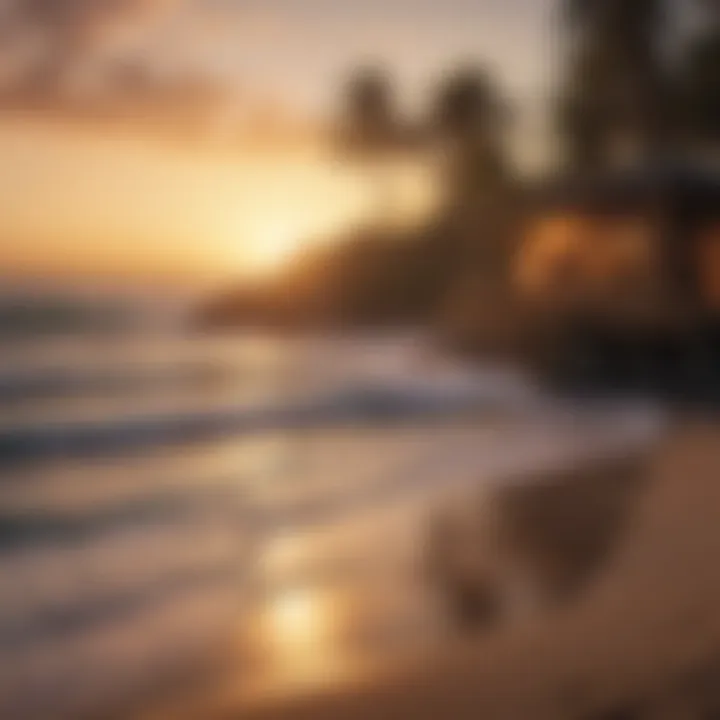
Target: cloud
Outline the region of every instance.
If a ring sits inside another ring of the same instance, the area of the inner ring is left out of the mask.
[[[59,31],[92,30],[108,22],[135,20],[141,19],[156,11],[165,9],[172,5],[177,4],[176,0],[15,0],[14,5],[16,18],[30,26],[34,25]]]
[[[4,66],[15,68],[14,84],[17,90],[40,94],[58,90],[69,73],[90,56],[118,29],[139,28],[150,22],[159,14],[174,9],[183,0],[8,0],[0,17],[0,38],[11,38],[13,42],[5,43]],[[18,58],[23,58],[25,62],[18,62]]]

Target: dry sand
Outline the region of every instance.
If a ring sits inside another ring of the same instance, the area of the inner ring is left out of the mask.
[[[441,658],[419,659],[411,666],[320,695],[263,701],[254,707],[209,709],[203,716],[268,720],[276,718],[309,719],[449,718],[621,720],[625,718],[720,718],[720,428],[695,424],[676,432],[660,451],[654,463],[652,484],[621,550],[610,567],[574,606],[526,626],[498,632],[449,649]]]

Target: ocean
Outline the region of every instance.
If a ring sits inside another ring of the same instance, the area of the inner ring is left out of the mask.
[[[445,494],[515,477],[542,465],[652,442],[665,424],[665,414],[651,402],[632,401],[583,404],[551,398],[515,369],[477,366],[441,355],[418,335],[277,338],[250,334],[230,338],[138,333],[120,335],[31,338],[3,346],[0,359],[0,716],[21,720],[105,716],[234,654],[241,659],[240,684],[287,683],[308,660],[289,662],[287,645],[313,645],[312,657],[323,657],[319,644],[295,636],[298,625],[311,626],[307,588],[352,600],[356,630],[350,639],[325,639],[336,668],[339,648],[350,658],[386,656],[429,640],[428,605],[414,583],[399,580],[421,541],[423,517]]]

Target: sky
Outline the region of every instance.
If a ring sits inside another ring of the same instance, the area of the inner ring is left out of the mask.
[[[311,246],[328,241],[369,217],[377,209],[375,190],[364,173],[335,161],[319,148],[312,147],[274,152],[250,150],[229,156],[221,151],[200,153],[118,132],[88,133],[84,128],[15,120],[0,121],[0,238],[0,268],[38,278],[64,275],[74,281],[103,275],[116,280],[179,281],[208,284],[265,276],[279,269],[286,260]],[[431,173],[417,163],[393,164],[394,202],[400,225],[420,222],[431,210],[434,196]]]
[[[289,102],[312,106],[324,105],[340,77],[360,61],[380,60],[413,92],[457,59],[476,58],[491,64],[512,91],[533,92],[546,73],[551,41],[549,33],[554,0],[7,0],[0,5],[0,31],[4,31],[1,57],[6,70],[27,61],[40,47],[54,66],[99,67],[107,59],[120,57],[139,58],[158,67],[210,71],[236,80],[247,90],[275,90]]]
[[[7,273],[67,273],[71,268],[99,274],[111,268],[127,273],[163,269],[170,274],[261,271],[297,248],[302,236],[323,236],[356,219],[369,201],[360,181],[347,175],[341,179],[328,159],[306,156],[226,159],[158,149],[136,139],[115,138],[110,131],[70,123],[61,110],[67,90],[111,94],[119,92],[109,79],[118,67],[140,67],[161,78],[203,78],[222,87],[227,106],[238,112],[267,105],[290,117],[324,118],[336,111],[342,81],[354,67],[370,63],[384,66],[395,80],[401,103],[409,112],[422,112],[434,83],[451,67],[473,61],[488,65],[519,112],[513,129],[514,151],[522,165],[540,164],[547,153],[540,110],[550,88],[554,49],[552,31],[553,0],[5,0],[0,13],[0,84],[22,92],[5,94],[7,106],[44,100],[32,119],[0,113],[0,146],[4,160],[0,173],[0,257]],[[198,96],[189,94],[185,104],[193,110]],[[422,185],[423,178],[416,172],[413,183]]]
[[[379,61],[397,77],[398,83],[410,95],[421,92],[443,69],[467,58],[486,62],[497,71],[510,92],[533,95],[545,78],[550,48],[548,33],[552,4],[546,0],[266,0],[251,2],[240,0],[215,0],[187,8],[185,12],[237,18],[233,30],[228,32],[226,45],[217,47],[225,62],[251,83],[258,80],[271,85],[298,102],[317,107],[326,105],[344,74],[360,61]]]

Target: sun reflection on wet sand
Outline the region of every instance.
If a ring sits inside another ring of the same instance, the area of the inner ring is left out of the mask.
[[[407,573],[399,573],[393,562],[370,562],[364,553],[352,548],[345,527],[343,532],[280,534],[267,543],[258,564],[258,593],[243,619],[242,644],[249,674],[244,673],[235,690],[246,703],[262,702],[268,698],[320,691],[349,682],[361,681],[383,671],[398,658],[431,646],[442,632],[429,599]],[[399,550],[400,541],[396,538],[395,549]]]
[[[288,670],[301,671],[321,665],[331,652],[328,642],[332,634],[333,616],[333,608],[326,597],[311,588],[292,588],[279,594],[271,600],[266,609],[264,620],[266,638],[273,654],[281,667],[286,666]]]
[[[330,684],[358,670],[358,659],[343,638],[344,631],[348,618],[347,608],[339,598],[321,588],[310,586],[285,588],[266,598],[261,607],[252,633],[256,665],[260,671],[256,680],[248,682],[243,693],[247,697],[260,696],[267,697]]]

